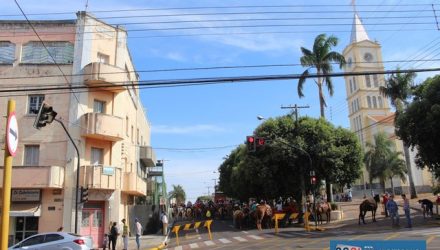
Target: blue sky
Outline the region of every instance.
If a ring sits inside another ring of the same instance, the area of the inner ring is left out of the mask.
[[[301,45],[311,49],[315,36],[321,33],[334,34],[341,41],[334,50],[341,52],[349,41],[353,14],[350,0],[324,1],[218,1],[214,0],[204,1],[133,1],[108,1],[88,0],[88,11],[117,10],[139,10],[132,11],[94,12],[97,17],[114,17],[104,20],[110,23],[125,23],[129,34],[129,46],[137,71],[149,70],[254,65],[295,64],[299,63]],[[297,80],[243,83],[233,83],[188,87],[145,89],[141,90],[141,98],[152,126],[152,145],[156,150],[157,158],[165,160],[165,173],[169,191],[173,184],[183,186],[189,199],[193,200],[213,189],[214,179],[218,177],[217,169],[226,155],[239,144],[261,123],[255,116],[274,117],[288,113],[279,106],[292,104],[310,105],[309,109],[301,110],[301,115],[320,117],[317,90],[312,81],[308,81],[304,90],[305,98],[299,99],[296,91]],[[431,5],[406,6],[412,4],[430,4],[435,1],[383,0],[357,1],[359,14],[362,18],[370,38],[382,44],[383,61],[436,58],[439,36]],[[184,71],[150,72],[139,72],[141,80],[173,79],[211,77],[287,74],[300,74],[304,69],[299,66],[273,67]],[[75,19],[74,11],[84,10],[86,1],[19,0],[25,13],[71,12],[65,15],[30,16],[31,19]],[[342,78],[334,78],[335,95],[327,100],[326,116],[333,124],[345,127],[349,126],[347,105],[345,101],[345,86]],[[2,14],[20,14],[13,1],[7,0],[2,5]],[[439,62],[400,64],[402,68],[414,67],[419,68],[439,67]],[[248,14],[235,14],[207,15],[207,13],[225,13],[244,12]],[[385,63],[386,69],[395,69],[397,63]],[[289,26],[243,27],[272,24]],[[240,6],[267,6],[256,8],[236,8]],[[389,19],[394,16],[405,16],[405,19]],[[419,74],[419,82],[429,74]],[[257,21],[243,21],[249,19],[273,19]],[[407,23],[427,23],[413,26]],[[208,9],[195,7],[222,7]],[[345,19],[319,19],[320,17]],[[401,12],[406,10],[417,10],[414,12]],[[278,13],[289,12],[307,12],[305,13]],[[321,13],[308,13],[314,10]],[[242,26],[232,28],[223,26]],[[178,27],[186,29],[171,30]],[[217,148],[202,150],[198,148]],[[197,13],[205,15],[187,15]],[[130,18],[113,18],[117,16]]]

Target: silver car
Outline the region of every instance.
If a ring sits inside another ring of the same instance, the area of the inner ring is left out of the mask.
[[[49,233],[44,233],[33,235],[14,245],[7,249],[12,250],[90,250],[93,246],[92,242],[92,238],[88,236],[82,236],[70,233],[62,232],[47,232]]]

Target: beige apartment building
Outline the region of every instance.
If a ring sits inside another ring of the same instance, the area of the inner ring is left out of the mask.
[[[367,142],[374,144],[374,135],[380,132],[385,132],[393,142],[394,149],[395,151],[404,153],[403,142],[396,137],[394,123],[395,114],[390,110],[390,101],[380,93],[379,88],[385,85],[385,76],[373,74],[371,75],[363,75],[345,76],[345,81],[347,101],[349,112],[350,126],[352,131],[356,133],[364,150]],[[383,61],[380,42],[370,39],[357,13],[354,14],[350,43],[346,47],[343,52],[345,58],[347,63],[344,68],[344,72],[365,72],[384,71]],[[427,170],[422,170],[417,168],[415,162],[416,151],[411,151],[410,156],[411,170],[415,186],[418,192],[431,192],[431,187],[434,181],[432,173]],[[403,182],[400,178],[396,177],[391,181],[386,181],[386,188],[390,189],[393,185],[398,193],[409,193],[409,179]],[[356,184],[355,188],[359,190],[370,189],[372,184],[373,189],[380,189],[378,182],[368,183],[369,179],[368,171],[364,168],[361,178]]]
[[[89,188],[88,201],[79,207],[78,233],[93,236],[95,248],[102,240],[110,221],[120,222],[124,217],[131,225],[136,215],[127,213],[137,198],[147,195],[146,179],[149,168],[155,165],[155,156],[150,144],[150,125],[140,99],[137,86],[139,78],[134,67],[127,44],[127,32],[121,27],[113,27],[84,12],[78,12],[76,20],[48,21],[32,21],[32,25],[44,42],[44,46],[26,21],[0,21],[0,88],[14,90],[0,95],[0,123],[5,124],[7,102],[10,97],[16,101],[16,111],[19,128],[19,143],[18,152],[13,161],[12,190],[9,234],[11,241],[17,242],[30,235],[40,232],[55,231],[62,226],[65,231],[74,232],[75,222],[75,207],[76,175],[79,170],[79,185]],[[56,118],[63,122],[79,150],[80,159],[60,124],[56,121],[39,130],[32,127],[36,116],[35,111],[39,109],[43,101],[50,105],[58,114]],[[5,126],[1,126],[1,143],[4,148]],[[65,87],[89,87],[71,90]],[[3,172],[1,168],[0,183],[2,187]],[[32,88],[48,88],[45,90],[36,90]],[[52,89],[59,87],[66,88],[62,90]],[[78,160],[81,169],[76,169]],[[0,154],[2,160],[4,150]]]

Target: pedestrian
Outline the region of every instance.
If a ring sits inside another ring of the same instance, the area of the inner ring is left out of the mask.
[[[163,226],[163,235],[167,235],[168,224],[168,220],[167,216],[163,210],[162,212],[162,218],[161,218]]]
[[[386,208],[387,209],[392,221],[392,226],[394,227],[398,227],[399,225],[399,220],[398,207],[395,201],[394,200],[394,196],[392,193],[387,203]]]
[[[352,193],[351,188],[348,192],[348,201],[351,202],[352,200],[352,195],[353,197]]]
[[[106,249],[109,243],[109,235],[106,233],[105,232],[102,244],[103,250],[107,250]]]
[[[123,223],[122,232],[123,248],[123,250],[128,250],[128,236],[129,238],[128,225],[126,223],[125,217],[121,222]]]
[[[108,237],[108,248],[111,249],[111,245],[112,239],[111,229],[113,225],[113,222],[111,221],[109,222],[108,231],[108,235],[107,233]]]
[[[403,200],[403,208],[407,222],[407,224],[406,228],[411,228],[412,226],[410,214],[410,208],[409,199],[405,197],[407,196],[404,194],[401,195],[401,196]]]
[[[140,248],[140,237],[142,234],[142,229],[143,229],[141,224],[138,219],[139,218],[135,218],[135,222],[136,234],[136,238],[137,250],[141,249]]]
[[[388,198],[388,193],[385,193],[383,196],[383,201],[382,201],[385,212],[385,217],[388,217],[388,210],[386,209],[386,205],[388,201],[389,197]]]
[[[117,226],[117,223],[115,222],[113,222],[111,229],[111,240],[110,238],[111,244],[111,248],[112,246],[111,250],[116,250],[116,246],[117,238],[119,234]]]

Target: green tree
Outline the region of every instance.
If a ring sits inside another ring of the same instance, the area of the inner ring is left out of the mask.
[[[406,175],[408,171],[407,166],[405,161],[401,158],[402,154],[401,152],[392,152],[388,159],[389,172],[388,177],[390,181],[393,194],[395,193],[394,188],[393,181],[392,183],[392,178],[396,176],[400,178],[403,182],[406,182]]]
[[[324,108],[326,106],[325,97],[322,89],[325,84],[329,92],[330,96],[332,96],[334,92],[332,81],[328,74],[332,73],[332,63],[338,63],[341,69],[345,62],[345,58],[338,52],[331,51],[332,47],[337,46],[338,42],[337,37],[332,36],[326,37],[326,34],[320,34],[315,39],[312,51],[301,46],[301,50],[303,55],[300,59],[301,65],[307,68],[302,74],[298,82],[297,90],[299,97],[303,97],[303,86],[309,73],[310,69],[315,68],[318,78],[315,82],[318,88],[321,117],[325,117]]]
[[[386,97],[390,98],[391,103],[396,109],[396,117],[395,122],[397,121],[397,117],[402,113],[404,109],[408,104],[408,100],[412,93],[412,87],[414,79],[416,76],[416,74],[412,72],[408,73],[402,73],[392,74],[386,81],[386,85],[379,88],[379,92]],[[411,167],[411,162],[409,148],[407,144],[404,139],[404,153],[410,187],[410,194],[411,198],[417,198],[417,195],[414,183],[413,178]]]
[[[437,177],[440,177],[440,156],[439,152],[440,144],[440,131],[438,128],[438,124],[440,124],[440,75],[435,75],[437,76],[425,80],[421,85],[417,86],[413,92],[413,100],[403,112],[397,117],[396,128],[396,134],[411,147],[417,147],[416,163],[419,168],[425,168],[425,167],[434,172]]]
[[[174,198],[176,199],[176,203],[179,204],[184,203],[186,199],[186,194],[182,186],[180,185],[172,185],[173,189],[174,190],[170,191],[169,196],[170,198]]]

